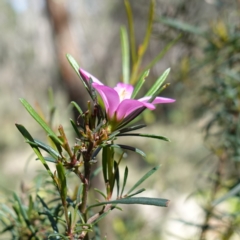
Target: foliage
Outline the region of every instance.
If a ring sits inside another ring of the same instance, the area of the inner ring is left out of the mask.
[[[98,236],[96,229],[98,222],[114,209],[120,209],[119,205],[132,204],[151,205],[161,207],[167,207],[169,203],[167,199],[143,197],[136,196],[146,190],[139,186],[158,170],[159,166],[152,169],[145,174],[127,191],[125,187],[130,175],[127,165],[121,178],[119,168],[125,151],[132,151],[145,157],[145,153],[141,150],[134,147],[116,143],[118,137],[130,136],[151,138],[160,140],[169,141],[166,137],[156,135],[137,133],[131,133],[146,126],[142,124],[137,124],[133,122],[146,108],[155,109],[154,104],[173,102],[175,100],[158,97],[159,93],[169,85],[163,85],[169,73],[169,69],[164,72],[156,81],[143,98],[135,99],[145,80],[151,67],[165,54],[176,41],[171,43],[149,64],[145,70],[140,71],[142,59],[147,49],[152,29],[155,1],[151,1],[148,25],[143,43],[137,53],[134,41],[132,17],[130,5],[127,0],[125,4],[128,14],[130,28],[132,69],[130,65],[129,56],[128,36],[125,28],[121,30],[124,82],[118,90],[105,86],[101,82],[91,75],[86,74],[78,65],[71,55],[67,55],[68,60],[82,82],[91,100],[87,102],[87,111],[83,111],[76,102],[71,102],[80,115],[77,120],[70,119],[72,129],[76,136],[74,145],[68,137],[63,126],[59,125],[56,133],[51,122],[55,108],[51,108],[50,123],[46,122],[27,100],[20,98],[21,103],[32,117],[46,133],[48,139],[48,143],[43,142],[32,136],[24,126],[20,124],[15,125],[31,148],[45,169],[44,183],[40,186],[37,184],[33,192],[28,191],[21,197],[14,193],[7,204],[2,204],[1,221],[5,227],[0,231],[0,235],[10,231],[12,238],[31,239],[87,239]],[[105,190],[96,188],[92,189],[90,184],[92,180],[102,170],[102,180]],[[91,199],[90,194],[93,189],[100,196],[94,203]],[[100,166],[94,172],[92,167],[98,163],[98,156],[101,151],[102,155]],[[131,86],[128,82],[136,83],[136,87]],[[120,155],[116,153],[116,149],[120,149]],[[73,176],[78,181],[71,182]],[[54,170],[50,169],[50,164],[54,166]],[[130,108],[123,102],[130,104]],[[70,193],[74,189],[73,195]]]
[[[198,183],[199,187],[198,196],[201,196],[201,200],[202,206],[205,216],[202,224],[193,221],[187,224],[196,226],[200,228],[199,239],[208,239],[213,236],[217,239],[233,239],[239,231],[238,225],[240,221],[239,214],[239,194],[240,190],[239,185],[239,171],[240,147],[239,136],[240,104],[240,89],[239,85],[240,81],[239,70],[239,55],[240,45],[239,36],[240,32],[235,22],[230,22],[226,19],[219,19],[211,24],[207,30],[203,30],[189,24],[175,20],[177,19],[162,18],[161,21],[172,28],[179,30],[186,35],[196,35],[201,38],[205,42],[204,46],[195,46],[202,52],[204,57],[200,58],[195,54],[189,61],[190,65],[188,71],[192,75],[198,71],[200,80],[208,79],[208,83],[201,89],[201,106],[198,107],[207,115],[209,120],[204,129],[206,133],[206,144],[212,154],[202,164],[208,167],[203,167],[202,172],[205,177]],[[213,167],[209,169],[209,165],[214,162]]]

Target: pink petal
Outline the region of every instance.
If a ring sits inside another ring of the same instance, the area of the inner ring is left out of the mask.
[[[80,67],[79,72],[81,76],[84,80],[89,80],[91,78],[93,82],[99,84],[99,85],[103,85],[103,83],[102,83],[95,77],[86,71],[81,68]]]
[[[117,91],[120,97],[120,100],[129,99],[131,98],[132,93],[134,89],[134,87],[132,85],[123,83],[118,83],[115,88],[113,89]]]
[[[114,89],[107,86],[96,84],[98,83],[93,83],[93,87],[94,87],[101,97],[104,103],[105,107],[105,109],[110,119],[111,118],[113,117],[116,110],[120,102],[119,96],[117,92]]]
[[[169,103],[175,102],[175,99],[166,98],[162,97],[156,97],[152,103],[153,104]],[[149,96],[145,97],[138,99],[138,101],[139,101],[147,103],[151,98],[152,97]]]
[[[145,103],[143,103],[137,100],[131,99],[124,99],[119,105],[116,111],[116,116],[118,121],[123,120],[121,119],[125,118],[134,112],[138,109],[142,107],[145,107]],[[153,106],[152,104],[153,108],[156,108]]]

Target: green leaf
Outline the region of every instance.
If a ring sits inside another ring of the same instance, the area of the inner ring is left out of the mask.
[[[146,155],[144,152],[137,148],[130,146],[119,144],[110,144],[112,145],[108,145],[115,148],[120,148],[128,150],[133,151],[139,154],[143,157],[144,157],[145,159]]]
[[[124,198],[112,201],[108,201],[99,203],[89,206],[87,210],[91,209],[91,208],[103,205],[110,204],[134,204],[151,205],[161,207],[168,207],[170,201],[166,199],[156,198],[138,197],[134,197],[132,198]]]
[[[124,3],[127,14],[128,24],[129,28],[130,42],[131,56],[133,65],[136,62],[137,58],[136,45],[134,29],[133,21],[133,17],[132,10],[130,4],[128,0],[124,0]]]
[[[149,90],[146,94],[145,96],[153,96],[157,94],[158,94],[159,91],[162,85],[166,79],[170,71],[170,68],[168,68],[168,69],[164,71],[164,72],[157,80],[154,84]],[[153,98],[152,102],[154,100]]]
[[[146,51],[146,50],[148,46],[150,38],[152,31],[153,22],[154,18],[155,2],[155,0],[151,0],[150,6],[149,10],[148,23],[146,30],[145,37],[142,45],[143,53],[139,53],[142,54]]]
[[[124,174],[123,184],[121,194],[120,196],[122,196],[124,191],[125,186],[127,181],[128,175],[128,168],[126,165],[125,169]]]
[[[20,100],[23,105],[29,113],[39,124],[48,134],[54,136],[59,143],[62,144],[62,142],[53,131],[47,124],[38,114],[32,107],[25,99],[21,98]]]
[[[45,210],[44,214],[47,215],[48,218],[51,224],[53,230],[57,233],[59,232],[58,230],[57,221],[55,221],[55,216],[53,216],[47,205],[43,199],[38,195],[37,196],[37,197],[40,201]]]
[[[161,22],[169,26],[183,31],[186,32],[198,35],[205,37],[206,35],[205,31],[195,26],[191,25],[187,23],[181,22],[181,21],[177,19],[174,19],[162,17],[158,20]]]
[[[118,164],[115,160],[114,162],[114,177],[116,182],[117,188],[117,196],[119,196],[119,183],[120,177]]]
[[[145,78],[149,75],[150,70],[147,70],[143,72],[135,87],[134,86],[134,90],[132,94],[131,98],[134,99],[138,93],[145,82]]]
[[[56,159],[61,158],[61,155],[56,151],[48,145],[47,145],[39,140],[34,139],[34,143],[38,144],[37,145],[37,147],[41,148],[47,152],[54,158]]]
[[[34,143],[34,145],[31,145],[31,143],[30,144],[31,148],[32,147],[36,155],[37,155],[41,162],[44,166],[48,173],[51,177],[52,178],[55,185],[57,186],[55,180],[55,179],[50,169],[41,153]],[[30,134],[25,128],[25,127],[19,124],[15,124],[18,129],[21,133],[25,139],[25,140],[29,141],[29,142],[34,142],[34,140]]]
[[[77,196],[76,203],[78,206],[81,202],[81,197],[83,189],[83,184],[81,183],[78,188]]]
[[[133,133],[125,133],[123,134],[118,134],[118,136],[136,136],[141,137],[152,138],[166,141],[170,142],[170,140],[168,138],[161,136],[149,134]]]
[[[35,232],[34,228],[29,220],[27,213],[23,205],[23,204],[20,199],[15,192],[13,195],[16,202],[17,202],[19,209],[20,212],[27,226],[31,232],[32,233],[34,234]]]
[[[102,166],[98,167],[97,170],[96,168],[92,174],[91,173],[90,180],[91,180],[99,174],[102,170]]]
[[[97,192],[105,199],[107,198],[105,194],[100,190],[96,188],[93,189]]]
[[[144,124],[138,124],[140,125],[136,125],[129,127],[124,128],[118,131],[121,133],[123,133],[132,131],[140,129],[146,127],[146,125]]]
[[[146,70],[147,72],[149,68],[150,69],[165,56],[165,55],[172,47],[172,46],[176,44],[182,36],[180,33],[174,40],[167,44],[159,54],[144,68],[143,73],[144,74]]]
[[[76,108],[80,115],[84,114],[83,113],[82,109],[80,107],[75,101],[71,101],[71,104]]]
[[[70,64],[73,68],[79,77],[80,77],[79,69],[80,69],[79,65],[78,64],[74,58],[69,54],[66,54],[66,56]]]
[[[71,119],[70,120],[70,121],[74,130],[77,135],[78,138],[81,138],[82,136],[75,122]]]
[[[105,183],[109,182],[108,181],[107,172],[107,164],[108,154],[108,150],[107,148],[109,147],[105,146],[107,147],[103,147],[102,152],[102,165],[103,175]]]
[[[70,240],[69,239],[69,237],[67,237],[62,234],[57,233],[53,233],[53,234],[48,235],[48,239],[53,240],[52,237],[56,237],[56,239]],[[62,238],[59,238],[60,237]]]
[[[214,201],[213,201],[212,205],[216,206],[217,205],[226,200],[237,195],[240,191],[240,184],[237,184],[236,186],[231,189],[228,193],[218,199]]]
[[[126,196],[130,198],[131,198],[131,197],[141,193],[147,189],[143,188],[135,192],[130,195]]]
[[[130,69],[129,51],[128,37],[126,28],[125,27],[121,27],[120,31],[121,41],[122,60],[122,68],[123,78],[123,82],[127,84],[129,83]]]
[[[44,157],[45,161],[48,162],[56,163],[57,162],[56,159],[55,159],[51,157]],[[36,160],[40,160],[38,157]]]
[[[67,183],[66,179],[65,172],[64,168],[61,162],[59,162],[56,164],[57,174],[58,172],[58,177],[60,185],[60,190],[61,198],[63,202],[66,202],[67,194]]]
[[[140,179],[128,192],[127,195],[128,195],[134,190],[148,178],[160,168],[160,164],[159,166],[155,167],[149,171],[141,178]]]

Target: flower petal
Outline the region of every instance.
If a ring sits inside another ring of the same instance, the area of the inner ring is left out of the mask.
[[[168,98],[162,97],[156,97],[152,103],[153,104],[169,103],[175,102],[175,99]],[[144,97],[137,100],[143,102],[147,103],[151,98],[151,96],[146,96],[148,97]]]
[[[99,85],[103,85],[103,83],[102,83],[95,77],[86,71],[81,68],[80,67],[79,72],[84,81],[89,81],[90,77],[91,78],[93,82],[99,84]]]
[[[142,107],[146,107],[146,104],[137,100],[131,99],[124,99],[119,105],[116,111],[116,115],[117,121],[121,121],[122,119],[127,117],[131,114],[133,113],[138,109]],[[153,109],[155,109],[154,105],[152,105],[153,107]]]
[[[130,99],[133,92],[134,88],[132,85],[123,83],[118,83],[114,89],[119,94],[120,100],[121,101],[125,99]]]
[[[93,87],[94,87],[101,97],[105,106],[105,109],[107,113],[109,118],[111,118],[113,117],[116,110],[120,102],[119,96],[117,92],[114,89],[107,86],[96,84],[98,83],[93,83]]]

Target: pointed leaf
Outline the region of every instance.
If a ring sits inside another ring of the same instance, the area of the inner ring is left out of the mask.
[[[112,145],[108,145],[115,148],[120,148],[128,150],[133,151],[139,154],[143,157],[144,157],[145,159],[146,155],[144,152],[137,148],[130,146],[119,144],[110,144]]]
[[[80,107],[75,101],[71,101],[71,104],[76,108],[80,115],[84,114],[83,113],[82,109]]]
[[[136,45],[134,29],[133,18],[132,10],[130,4],[128,0],[124,0],[124,3],[127,14],[128,23],[130,39],[130,45],[131,53],[132,63],[134,64],[136,62],[137,58]]]
[[[61,158],[61,155],[56,151],[48,145],[47,145],[39,140],[35,139],[34,138],[34,143],[36,143],[38,147],[43,149],[47,152],[53,157],[56,159],[59,158]]]
[[[187,23],[182,22],[176,19],[162,17],[158,20],[163,23],[171,27],[181,30],[185,32],[192,33],[198,35],[200,35],[204,37],[206,36],[206,33],[201,29],[195,26],[191,25]]]
[[[75,132],[76,133],[78,138],[81,138],[82,136],[75,122],[71,119],[70,120],[71,124]]]
[[[143,73],[144,74],[146,70],[147,72],[149,68],[150,69],[165,56],[165,55],[179,40],[182,36],[182,34],[179,34],[174,40],[167,44],[159,54],[144,68]]]
[[[134,99],[138,93],[145,82],[145,78],[148,76],[150,71],[148,70],[147,70],[143,72],[135,87],[134,86],[134,90],[132,94],[131,98]]]
[[[67,183],[66,179],[65,172],[64,168],[61,162],[59,162],[56,164],[57,174],[58,172],[58,177],[60,185],[60,192],[62,201],[66,202],[67,194]]]
[[[125,169],[124,174],[123,184],[121,194],[120,196],[122,196],[124,191],[125,186],[127,181],[128,175],[128,168],[126,165]]]
[[[136,125],[129,127],[124,128],[118,131],[121,133],[123,133],[132,131],[140,129],[146,127],[146,125],[144,124],[138,124],[140,125]]]
[[[107,198],[105,194],[103,192],[96,188],[93,189],[97,192],[105,199]]]
[[[61,140],[59,139],[53,131],[47,124],[40,116],[32,107],[25,99],[21,98],[20,100],[23,105],[29,113],[39,124],[48,134],[53,136],[57,139],[60,144],[62,144]]]
[[[131,197],[141,193],[147,189],[143,188],[135,192],[130,195],[126,196],[130,198],[131,198]]]
[[[51,177],[52,178],[55,185],[57,186],[55,180],[55,179],[50,169],[41,153],[38,148],[34,145],[31,145],[30,143],[30,145],[33,149],[36,155],[37,155],[41,162],[44,166],[48,173]],[[19,124],[15,124],[18,129],[27,141],[32,142],[34,142],[34,140],[30,134],[25,128],[25,127]]]
[[[57,233],[59,232],[58,229],[57,224],[57,220],[56,222],[54,217],[55,216],[53,216],[44,200],[38,195],[37,196],[37,197],[40,201],[45,210],[45,214],[46,214],[51,224],[53,230]]]
[[[103,205],[110,204],[134,204],[151,205],[161,207],[168,207],[170,201],[166,199],[156,198],[138,197],[135,197],[131,198],[124,198],[112,201],[108,201],[95,204],[88,207],[88,211],[91,208]]]
[[[166,79],[170,71],[170,68],[168,68],[168,69],[164,71],[164,72],[157,80],[154,84],[146,94],[145,96],[153,96],[158,93],[158,92],[160,89],[162,85]],[[154,100],[153,98],[152,102]]]
[[[69,54],[66,54],[66,56],[70,64],[73,68],[79,77],[80,77],[79,69],[80,69],[79,65],[78,64],[74,58]]]
[[[149,134],[133,133],[125,133],[123,134],[118,134],[118,136],[136,136],[141,137],[152,138],[166,141],[170,142],[171,141],[167,138],[162,136]]]
[[[114,162],[114,177],[116,182],[117,188],[117,196],[119,196],[119,182],[120,178],[118,164],[115,160]]]
[[[237,184],[236,186],[231,189],[228,193],[218,199],[217,199],[212,203],[214,206],[217,205],[226,200],[237,195],[240,191],[240,184]]]
[[[160,164],[159,166],[155,167],[146,173],[133,187],[128,191],[127,195],[128,195],[134,190],[148,178],[160,168]]]
[[[129,83],[130,69],[129,51],[128,37],[126,28],[125,27],[121,27],[120,31],[121,41],[122,60],[122,68],[123,78],[123,82],[127,84]]]
[[[15,192],[13,195],[15,200],[17,203],[21,214],[27,226],[31,232],[31,233],[35,233],[35,231],[30,221],[29,220],[27,213],[23,205],[23,204],[20,199]]]

